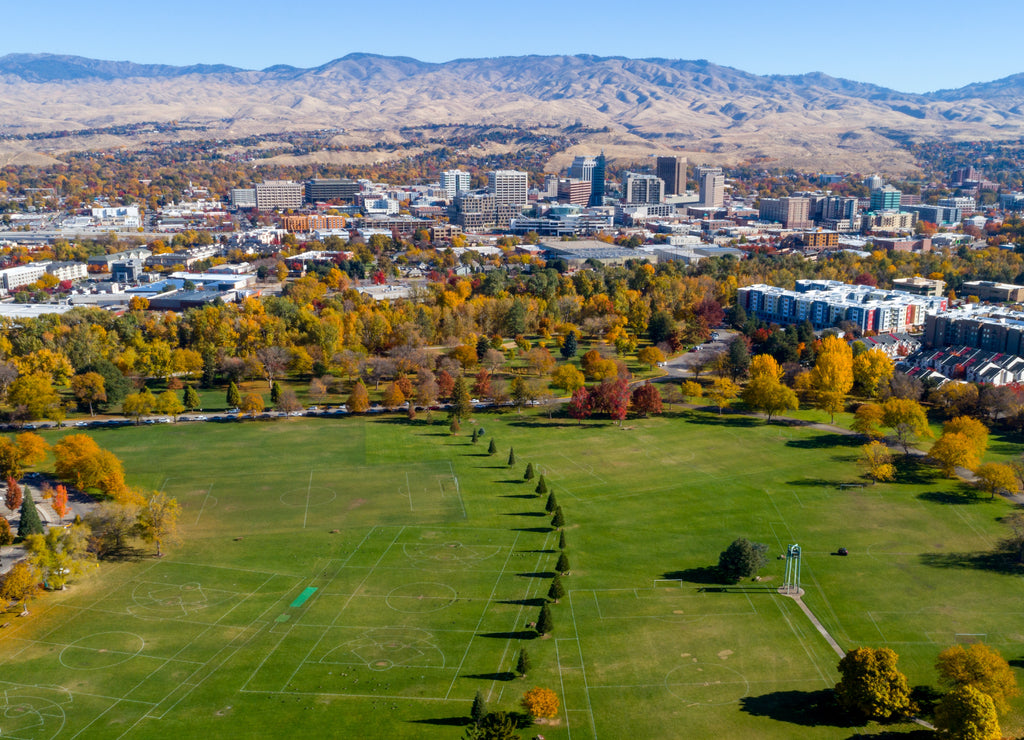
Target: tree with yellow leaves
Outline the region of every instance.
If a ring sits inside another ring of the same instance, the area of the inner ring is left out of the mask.
[[[708,393],[708,398],[717,406],[720,416],[724,407],[733,399],[739,395],[740,389],[737,384],[727,377],[720,377],[715,379]]]
[[[892,378],[894,373],[894,365],[892,359],[883,351],[877,348],[873,348],[860,354],[853,358],[852,369],[855,383],[865,395],[872,396],[877,395],[880,384]]]
[[[143,538],[155,544],[157,557],[162,557],[162,544],[174,540],[177,535],[177,523],[181,512],[181,508],[177,501],[162,492],[155,492],[146,499],[139,512],[139,525]]]
[[[862,465],[867,469],[867,474],[876,482],[891,481],[895,476],[895,468],[892,454],[888,447],[879,441],[873,441],[861,447],[862,452],[860,460]]]
[[[880,426],[882,425],[884,414],[882,407],[874,403],[864,403],[859,406],[855,412],[853,421],[851,425],[851,429],[856,432],[870,438],[876,438],[881,436]]]
[[[1013,468],[1009,465],[1001,463],[984,463],[973,470],[977,479],[975,484],[979,489],[990,493],[990,498],[994,499],[995,494],[1000,491],[1005,491],[1012,494],[1018,490],[1018,478]]]
[[[936,668],[942,684],[953,689],[969,685],[991,698],[997,711],[1004,714],[1009,708],[1009,699],[1017,696],[1021,693],[1014,674],[1006,659],[996,650],[982,643],[975,643],[966,647],[957,644],[940,653],[936,662]]]
[[[938,463],[945,477],[953,478],[957,467],[972,469],[978,466],[979,458],[975,445],[965,434],[957,432],[944,432],[933,445],[928,455]]]
[[[555,691],[545,688],[535,687],[525,693],[521,702],[522,706],[530,717],[550,719],[557,716],[560,705],[560,701]]]
[[[943,428],[943,433],[958,433],[964,435],[973,445],[979,459],[983,456],[988,446],[989,433],[987,427],[981,422],[974,418],[966,416],[958,416],[944,423]]]
[[[828,336],[823,339],[817,357],[815,366],[811,373],[811,385],[814,391],[814,406],[829,413],[832,421],[836,412],[845,409],[845,397],[853,387],[854,379],[852,350],[847,342],[836,336]]]
[[[765,413],[769,422],[773,415],[781,411],[798,409],[798,402],[795,392],[782,383],[783,370],[771,355],[761,354],[753,358],[749,366],[750,379],[741,394],[742,399],[753,410]]]

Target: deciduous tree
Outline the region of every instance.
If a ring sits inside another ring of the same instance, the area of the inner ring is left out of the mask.
[[[966,647],[957,644],[940,653],[936,662],[936,667],[941,683],[948,688],[970,686],[990,697],[999,713],[1006,713],[1009,708],[1009,700],[1019,695],[1020,691],[1013,671],[1008,663],[998,651],[982,643],[975,643]]]
[[[866,396],[876,396],[881,385],[888,382],[894,375],[894,365],[892,359],[883,351],[877,348],[873,348],[854,357],[852,363],[852,370],[855,383]]]
[[[539,687],[535,687],[523,695],[522,704],[529,717],[551,719],[558,715],[560,704],[559,698],[555,692],[549,689]]]
[[[574,390],[567,411],[570,417],[576,419],[581,423],[583,419],[589,418],[591,411],[591,404],[590,393],[583,385]]]
[[[170,416],[176,421],[178,416],[186,409],[184,405],[173,390],[167,390],[159,395],[156,399],[155,410],[157,413]]]
[[[752,577],[763,567],[767,564],[767,554],[768,546],[764,544],[751,542],[745,538],[737,538],[720,554],[718,566],[719,573],[724,581],[730,583],[735,583],[744,578]]]
[[[242,399],[239,408],[242,414],[250,414],[253,418],[257,414],[263,411],[265,407],[263,397],[257,393],[247,393]]]
[[[870,438],[876,438],[881,436],[880,428],[883,423],[884,413],[882,406],[874,403],[865,403],[858,406],[854,414],[854,419],[851,425],[851,429],[856,432]]]
[[[644,346],[637,354],[637,358],[639,362],[646,365],[651,369],[655,366],[665,361],[665,356],[663,352],[655,346]]]
[[[950,478],[955,477],[956,468],[961,467],[971,469],[978,466],[979,460],[975,445],[965,434],[953,432],[946,432],[933,444],[928,455],[938,463],[945,477]]]
[[[976,484],[980,490],[990,493],[990,498],[994,498],[995,494],[1001,491],[1014,494],[1018,489],[1018,478],[1012,467],[1002,463],[984,463],[973,470],[977,478]]]
[[[9,511],[13,512],[22,506],[23,496],[23,492],[16,479],[12,477],[8,477],[6,483],[5,505]]]
[[[369,408],[369,398],[367,389],[362,380],[358,380],[353,388],[347,400],[347,406],[349,411],[353,413],[365,413]]]
[[[852,389],[854,381],[852,350],[847,342],[835,336],[827,336],[822,340],[821,348],[818,352],[815,366],[811,373],[812,386],[814,390],[815,406],[830,413],[833,422],[834,414],[844,408],[846,394]]]
[[[22,615],[28,615],[28,602],[39,590],[39,577],[35,569],[28,561],[23,560],[15,563],[4,577],[0,589],[0,597],[10,602],[21,603],[23,608]]]
[[[970,685],[964,685],[956,688],[944,696],[936,707],[935,716],[935,723],[942,737],[952,740],[999,740],[1002,736],[996,709],[992,698]]]
[[[662,402],[661,395],[657,387],[648,382],[635,389],[631,395],[631,404],[634,411],[642,417],[649,415],[660,414],[662,411]]]
[[[909,454],[910,447],[918,438],[931,436],[926,415],[922,406],[915,400],[893,397],[888,399],[882,404],[883,416],[882,425],[892,430],[897,439],[903,448],[905,454]]]
[[[893,461],[892,454],[887,446],[877,441],[873,441],[861,447],[861,456],[860,461],[866,470],[869,477],[878,482],[890,481],[894,479],[896,470]]]
[[[138,520],[141,533],[144,539],[155,544],[157,557],[162,557],[162,545],[175,539],[177,535],[177,526],[181,508],[176,499],[172,498],[161,492],[154,492],[146,500],[139,512]]]
[[[850,651],[840,660],[838,668],[842,678],[835,689],[837,699],[844,708],[868,719],[882,720],[901,715],[910,708],[910,693],[906,677],[897,668],[898,655],[889,648],[860,648]]]
[[[943,433],[956,433],[963,434],[972,444],[979,459],[983,456],[988,446],[989,433],[987,427],[977,419],[966,416],[958,416],[946,422],[943,426]]]
[[[715,404],[718,409],[720,415],[727,404],[739,395],[740,389],[738,385],[730,379],[725,377],[720,377],[715,379],[708,394],[708,398]]]
[[[153,410],[155,405],[155,399],[147,388],[140,392],[128,394],[122,401],[122,411],[124,414],[135,418],[136,424],[139,424],[142,416],[150,414]]]
[[[558,366],[552,374],[552,386],[563,389],[572,395],[578,388],[584,387],[585,378],[582,372],[569,363]]]
[[[72,391],[79,402],[88,405],[90,416],[94,415],[94,403],[106,401],[107,397],[105,389],[105,382],[103,376],[96,372],[86,372],[75,376],[71,378]]]

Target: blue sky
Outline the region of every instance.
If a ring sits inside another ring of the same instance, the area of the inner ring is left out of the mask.
[[[101,4],[67,0],[49,0],[40,5],[20,1],[5,9],[0,55],[12,52],[51,52],[115,60],[168,64],[223,63],[258,69],[280,63],[309,68],[354,51],[407,56],[437,62],[463,57],[564,53],[702,59],[760,74],[795,74],[814,71],[913,92],[950,88],[1024,72],[1024,47],[1019,42],[1019,0],[965,3],[863,0],[857,3],[766,1],[709,2],[593,0],[589,2],[461,0],[435,2],[289,3],[278,0],[177,0],[173,3],[104,0]]]

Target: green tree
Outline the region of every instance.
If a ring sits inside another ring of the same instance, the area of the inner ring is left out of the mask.
[[[568,556],[563,550],[559,555],[555,568],[556,573],[567,574],[570,570],[570,564]]]
[[[752,577],[763,567],[767,564],[767,556],[768,546],[760,543],[753,543],[745,538],[737,538],[720,554],[718,566],[719,573],[725,582],[735,583],[744,578]]]
[[[537,484],[535,488],[535,492],[538,496],[548,492],[548,488],[544,474],[542,473],[539,478]]]
[[[551,633],[553,629],[553,620],[549,606],[545,603],[541,607],[536,625],[536,631],[541,635],[546,635]]]
[[[553,513],[558,507],[557,501],[554,492],[550,492],[546,501],[545,508],[546,512]]]
[[[1021,693],[1012,668],[998,651],[982,643],[975,643],[968,646],[956,645],[945,650],[937,657],[936,666],[940,681],[944,686],[951,689],[966,686],[976,689],[991,698],[997,711],[1002,714],[1009,710],[1009,699],[1017,696]]]
[[[549,588],[548,594],[548,598],[556,603],[565,596],[565,590],[561,580],[561,575],[556,573]]]
[[[189,411],[194,411],[200,408],[201,404],[201,400],[199,394],[193,386],[190,385],[185,387],[184,396],[184,407]]]
[[[559,538],[559,542],[558,546],[560,550],[564,551],[566,548],[566,539],[564,530],[560,532]]]
[[[942,737],[952,740],[999,740],[1002,736],[996,709],[992,698],[970,685],[964,685],[956,688],[944,696],[937,706],[935,714],[935,723]]]
[[[729,345],[726,358],[727,367],[731,377],[733,380],[745,376],[750,365],[751,360],[746,338],[742,336],[736,336]]]
[[[226,396],[226,402],[229,408],[239,408],[241,401],[241,395],[237,385],[234,381],[230,381]]]
[[[510,467],[514,466],[516,462],[515,454],[514,452],[514,448],[510,448],[507,464]]]
[[[841,679],[835,688],[837,701],[847,710],[873,720],[883,720],[904,714],[910,708],[910,693],[906,677],[897,668],[898,655],[889,648],[860,648],[848,651],[840,661],[838,667]]]
[[[517,718],[503,711],[487,713],[479,725],[471,724],[465,730],[462,740],[520,740],[521,736],[516,733],[517,725]]]
[[[525,647],[521,647],[519,652],[515,670],[521,677],[525,677],[531,668],[531,662],[530,657]]]
[[[472,705],[470,715],[471,719],[475,725],[479,726],[487,714],[487,709],[485,700],[482,691],[477,690]]]
[[[564,515],[560,506],[556,506],[556,507],[553,513],[552,526],[557,529],[560,529],[565,526],[565,520]]]
[[[271,386],[271,391],[270,395],[272,404],[276,404],[280,397],[282,390],[280,385],[278,381],[274,380]]]
[[[524,480],[528,481],[533,479],[535,477],[534,468],[532,462],[528,463],[524,473]]]
[[[569,360],[574,357],[575,357],[578,351],[578,344],[575,330],[570,330],[566,336],[560,351],[562,356],[565,360]]]
[[[20,518],[18,532],[19,537],[23,539],[30,535],[37,534],[43,534],[45,530],[41,520],[31,492],[28,492],[23,498],[20,513]]]
[[[461,420],[467,419],[472,413],[473,409],[464,377],[460,375],[456,378],[452,394],[451,414]]]
[[[488,448],[488,455],[492,455],[496,454],[497,450],[497,446],[495,440],[492,438],[489,443]]]

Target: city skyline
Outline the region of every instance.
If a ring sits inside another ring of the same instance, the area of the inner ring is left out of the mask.
[[[439,12],[424,12],[424,6],[400,0],[382,17],[377,7],[321,8],[314,14],[282,14],[280,5],[261,0],[241,4],[233,0],[213,6],[189,0],[173,5],[140,6],[117,0],[106,3],[103,11],[62,0],[54,0],[43,15],[24,3],[7,10],[9,33],[0,53],[54,53],[108,60],[179,65],[222,64],[257,70],[280,64],[309,68],[355,52],[411,57],[430,63],[462,58],[572,54],[642,58],[699,59],[761,75],[791,75],[817,72],[906,92],[921,93],[999,79],[1024,72],[1024,55],[1016,44],[1012,24],[991,22],[1017,9],[1006,0],[984,3],[976,17],[985,37],[970,32],[970,24],[950,23],[945,13],[922,13],[912,5],[892,6],[873,0],[858,6],[857,22],[851,22],[846,9],[827,7],[809,13],[795,3],[757,4],[744,0],[730,4],[727,19],[717,7],[653,4],[640,13],[624,16],[620,6],[604,0],[586,4],[544,5],[532,1],[518,7],[521,33],[507,33],[508,13],[460,0],[446,3]]]

